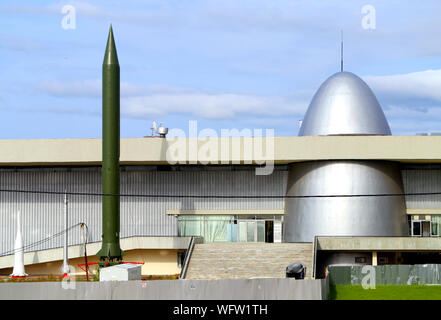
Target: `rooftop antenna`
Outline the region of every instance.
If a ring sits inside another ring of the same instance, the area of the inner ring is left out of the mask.
[[[341,72],[343,72],[343,30],[341,30]]]
[[[157,124],[155,120],[154,120],[152,124],[152,129],[151,127],[152,133],[152,137],[153,137],[155,132],[157,132]]]

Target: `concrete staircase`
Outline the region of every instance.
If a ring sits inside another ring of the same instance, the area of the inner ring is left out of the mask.
[[[217,279],[270,278],[285,278],[286,274],[286,267],[290,264],[297,261],[301,261],[307,268],[306,278],[311,278],[312,260],[312,243],[207,243],[205,244],[196,244],[189,262],[185,279],[202,279],[206,280]]]

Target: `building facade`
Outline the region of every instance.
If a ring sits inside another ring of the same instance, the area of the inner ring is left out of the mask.
[[[274,138],[274,169],[270,175],[256,175],[257,160],[242,149],[237,164],[230,157],[229,164],[190,164],[188,158],[179,159],[182,164],[169,164],[164,154],[158,156],[155,150],[161,150],[167,139],[122,139],[121,170],[121,240],[139,237],[149,239],[167,239],[168,246],[143,246],[146,253],[145,261],[156,262],[156,267],[145,271],[146,275],[159,273],[161,264],[167,263],[171,270],[179,271],[186,245],[171,240],[200,236],[207,242],[283,242],[286,188],[289,168],[305,161],[341,159],[369,159],[392,162],[398,166],[403,182],[409,237],[437,237],[441,235],[441,150],[433,147],[441,144],[441,136],[413,136],[403,137],[381,136],[355,137],[335,136],[331,137],[298,137]],[[101,242],[101,205],[100,143],[99,139],[79,140],[2,140],[0,144],[4,152],[0,154],[0,254],[0,269],[5,275],[11,268],[16,226],[15,221],[16,211],[21,210],[24,243],[29,254],[58,250],[60,257],[52,259],[61,263],[62,257],[63,236],[52,237],[64,230],[64,191],[68,192],[69,226],[84,222],[87,226],[87,246]],[[69,230],[69,247],[83,244],[81,228]],[[243,142],[245,138],[236,138]]]

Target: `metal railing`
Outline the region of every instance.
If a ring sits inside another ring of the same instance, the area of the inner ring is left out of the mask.
[[[189,262],[194,248],[195,244],[204,242],[202,237],[192,236],[186,253],[185,256],[181,271],[179,279],[184,279],[186,275],[188,267]]]
[[[316,265],[317,253],[318,237],[316,236],[314,236],[313,246],[312,255],[312,271],[311,275],[312,279],[315,279],[316,275]]]

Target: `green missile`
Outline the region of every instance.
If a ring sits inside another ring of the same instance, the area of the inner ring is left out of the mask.
[[[112,25],[110,28],[102,69],[102,192],[107,195],[102,197],[102,249],[95,255],[99,256],[102,266],[120,263],[124,254],[120,247],[120,200],[119,196],[120,190],[120,167],[119,163],[120,151],[120,71],[116,48],[113,36]]]

